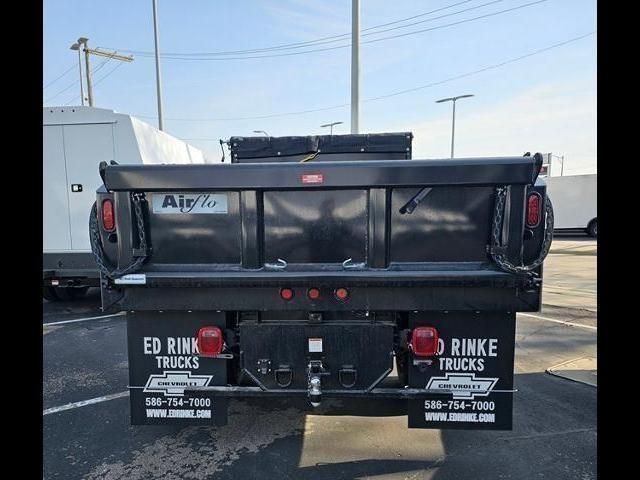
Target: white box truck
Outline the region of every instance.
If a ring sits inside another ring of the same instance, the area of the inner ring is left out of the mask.
[[[88,218],[95,199],[95,192],[102,182],[98,172],[99,163],[115,161],[120,164],[199,163],[210,163],[202,151],[131,116],[106,109],[76,106],[72,107],[43,107],[43,297],[49,301],[82,297],[91,286],[99,286],[99,273],[91,250],[88,227]]]
[[[547,191],[554,207],[554,231],[583,231],[597,239],[597,174],[589,174],[587,175],[580,175],[549,177],[545,178],[547,185]]]

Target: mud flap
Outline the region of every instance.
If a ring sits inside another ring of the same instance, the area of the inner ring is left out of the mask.
[[[127,314],[127,324],[131,425],[226,425],[228,399],[201,392],[185,392],[185,386],[200,386],[227,385],[227,360],[199,357],[195,354],[195,337],[199,328],[203,326],[218,326],[224,329],[225,325],[224,313],[206,312],[187,313],[183,312],[136,312]]]
[[[409,325],[412,329],[418,326],[433,326],[439,331],[438,354],[430,359],[409,358],[409,385],[414,388],[424,388],[428,390],[451,390],[456,393],[435,393],[419,400],[409,400],[408,417],[408,427],[412,428],[512,430],[514,352],[515,338],[515,313],[444,313],[416,312],[409,316]]]

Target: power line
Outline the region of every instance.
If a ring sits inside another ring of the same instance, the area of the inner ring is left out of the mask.
[[[91,74],[93,75],[96,73],[108,63],[112,60],[112,57],[109,58],[103,61],[96,67],[91,69]]]
[[[380,100],[396,96],[439,85],[463,78],[475,75],[489,70],[496,69],[551,50],[580,40],[596,34],[597,31],[593,31],[586,34],[572,38],[562,42],[551,45],[505,61],[489,65],[482,68],[423,85],[378,96],[365,99],[362,101],[367,102]],[[231,121],[253,120],[305,114],[348,107],[349,103],[342,104],[313,109],[256,116],[217,118],[167,118],[173,121],[200,122]],[[142,118],[146,118],[153,119],[157,117],[150,116],[133,115]]]
[[[166,55],[182,55],[186,56],[211,55],[213,56],[218,55],[241,54],[284,49],[291,47],[298,47],[305,46],[318,42],[331,39],[350,37],[351,33],[342,34],[322,37],[313,40],[283,44],[272,46],[253,49],[210,52],[188,53],[182,53],[178,52],[172,53],[167,52]],[[369,31],[381,27],[406,21],[450,8],[473,1],[474,0],[465,0],[442,7],[437,9],[383,24],[376,25],[362,30],[362,32]],[[139,55],[153,55],[155,52],[136,50],[126,50],[118,49],[118,50]]]
[[[104,75],[94,83],[94,86],[96,86],[112,74],[120,67],[125,64],[123,63],[118,63],[114,68]]]
[[[109,76],[113,73],[121,66],[123,65],[123,63],[119,63],[111,70],[96,81],[93,85],[94,87],[100,83]],[[94,69],[92,69],[92,73],[93,73],[100,70],[99,69],[107,63],[111,59],[108,59]],[[65,103],[64,104],[65,106],[80,98],[80,96],[76,95],[75,96],[71,98]]]
[[[77,85],[79,82],[80,81],[76,80],[75,81],[62,90],[58,92],[58,93],[46,100],[45,99],[45,103],[49,102],[56,98],[63,93],[67,91],[71,88]]]
[[[384,37],[361,42],[361,44],[369,44],[378,42],[441,29],[474,21],[521,9],[548,1],[549,0],[538,0],[533,2],[528,3],[515,7],[451,23],[425,29]],[[276,54],[252,56],[218,58],[212,57],[203,57],[199,58],[189,57],[180,57],[164,55],[163,58],[172,60],[191,61],[216,61],[239,60],[280,57],[300,55],[310,53],[349,48],[351,43],[343,45],[307,50],[299,52],[293,52]]]
[[[60,95],[79,83],[79,80],[75,80],[75,81],[59,92],[45,101],[44,103],[49,102],[56,98]],[[110,57],[102,62],[96,67],[90,70],[94,74],[106,65],[111,59]],[[80,97],[76,95],[70,100],[63,105],[67,105],[77,98]],[[103,79],[115,70],[114,68],[109,74],[101,78]],[[75,69],[75,64],[74,67]]]
[[[72,70],[76,68],[76,66],[75,61],[70,67],[57,77],[53,80],[43,86],[43,90],[47,88],[56,82],[63,77]]]
[[[238,54],[264,53],[264,52],[288,50],[309,47],[313,47],[348,40],[351,34],[347,33],[345,34],[337,35],[319,38],[311,41],[291,43],[277,46],[254,49],[229,51],[215,52],[185,53],[166,53],[161,56],[165,57],[179,57],[220,56]],[[502,2],[506,0],[494,0],[489,2],[454,12],[427,19],[412,23],[374,32],[364,33],[361,36],[365,37],[412,26],[444,18],[480,8],[493,4]],[[362,30],[364,32],[399,23],[434,13],[463,4],[468,3],[474,0],[466,0],[460,2],[427,12],[402,19],[378,25]],[[148,51],[137,51],[133,50],[129,52],[145,57],[150,57],[154,56],[154,52]]]
[[[489,2],[454,12],[427,19],[404,25],[397,26],[382,30],[361,34],[361,37],[366,37],[413,26],[456,15],[487,6],[505,1],[506,0],[493,0]],[[314,47],[348,40],[348,38],[342,38],[338,39],[322,41],[318,41],[312,45],[307,45]],[[174,54],[175,58],[180,57],[180,59],[190,59],[197,54]],[[267,51],[274,51],[289,50],[302,47],[288,47]],[[153,54],[146,53],[139,55],[143,57],[151,57]],[[313,51],[323,51],[321,50],[312,50],[310,51],[299,52],[302,53],[309,53]],[[350,46],[350,44],[345,45],[336,48],[345,48]],[[262,56],[254,56],[252,57],[245,57],[248,58],[262,58]],[[172,54],[165,54],[166,58],[173,58],[168,56]],[[221,60],[232,59],[230,58],[221,58]],[[386,37],[390,39],[395,37]],[[361,42],[365,44],[370,42]],[[202,60],[200,57],[196,60]]]

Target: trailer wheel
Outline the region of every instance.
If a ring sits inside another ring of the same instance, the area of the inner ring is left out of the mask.
[[[55,292],[60,300],[66,301],[79,299],[83,297],[87,294],[89,287],[56,287]]]
[[[59,300],[59,298],[56,293],[54,287],[46,286],[44,287],[43,288],[43,295],[42,293],[43,298],[49,302],[54,302]]]
[[[589,224],[587,228],[587,231],[588,235],[594,238],[597,238],[597,218],[592,220]]]

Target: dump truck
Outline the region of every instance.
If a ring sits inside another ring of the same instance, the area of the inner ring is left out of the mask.
[[[212,165],[99,165],[102,181],[90,219],[91,247],[101,272],[102,303],[105,311],[126,311],[131,423],[137,425],[225,425],[229,398],[256,397],[307,398],[310,410],[331,398],[394,399],[406,403],[408,428],[511,429],[514,392],[514,356],[516,312],[538,312],[541,306],[542,266],[552,240],[553,210],[539,173],[542,163],[541,154],[490,158],[412,159],[411,132],[295,137],[230,137],[230,162]]]

